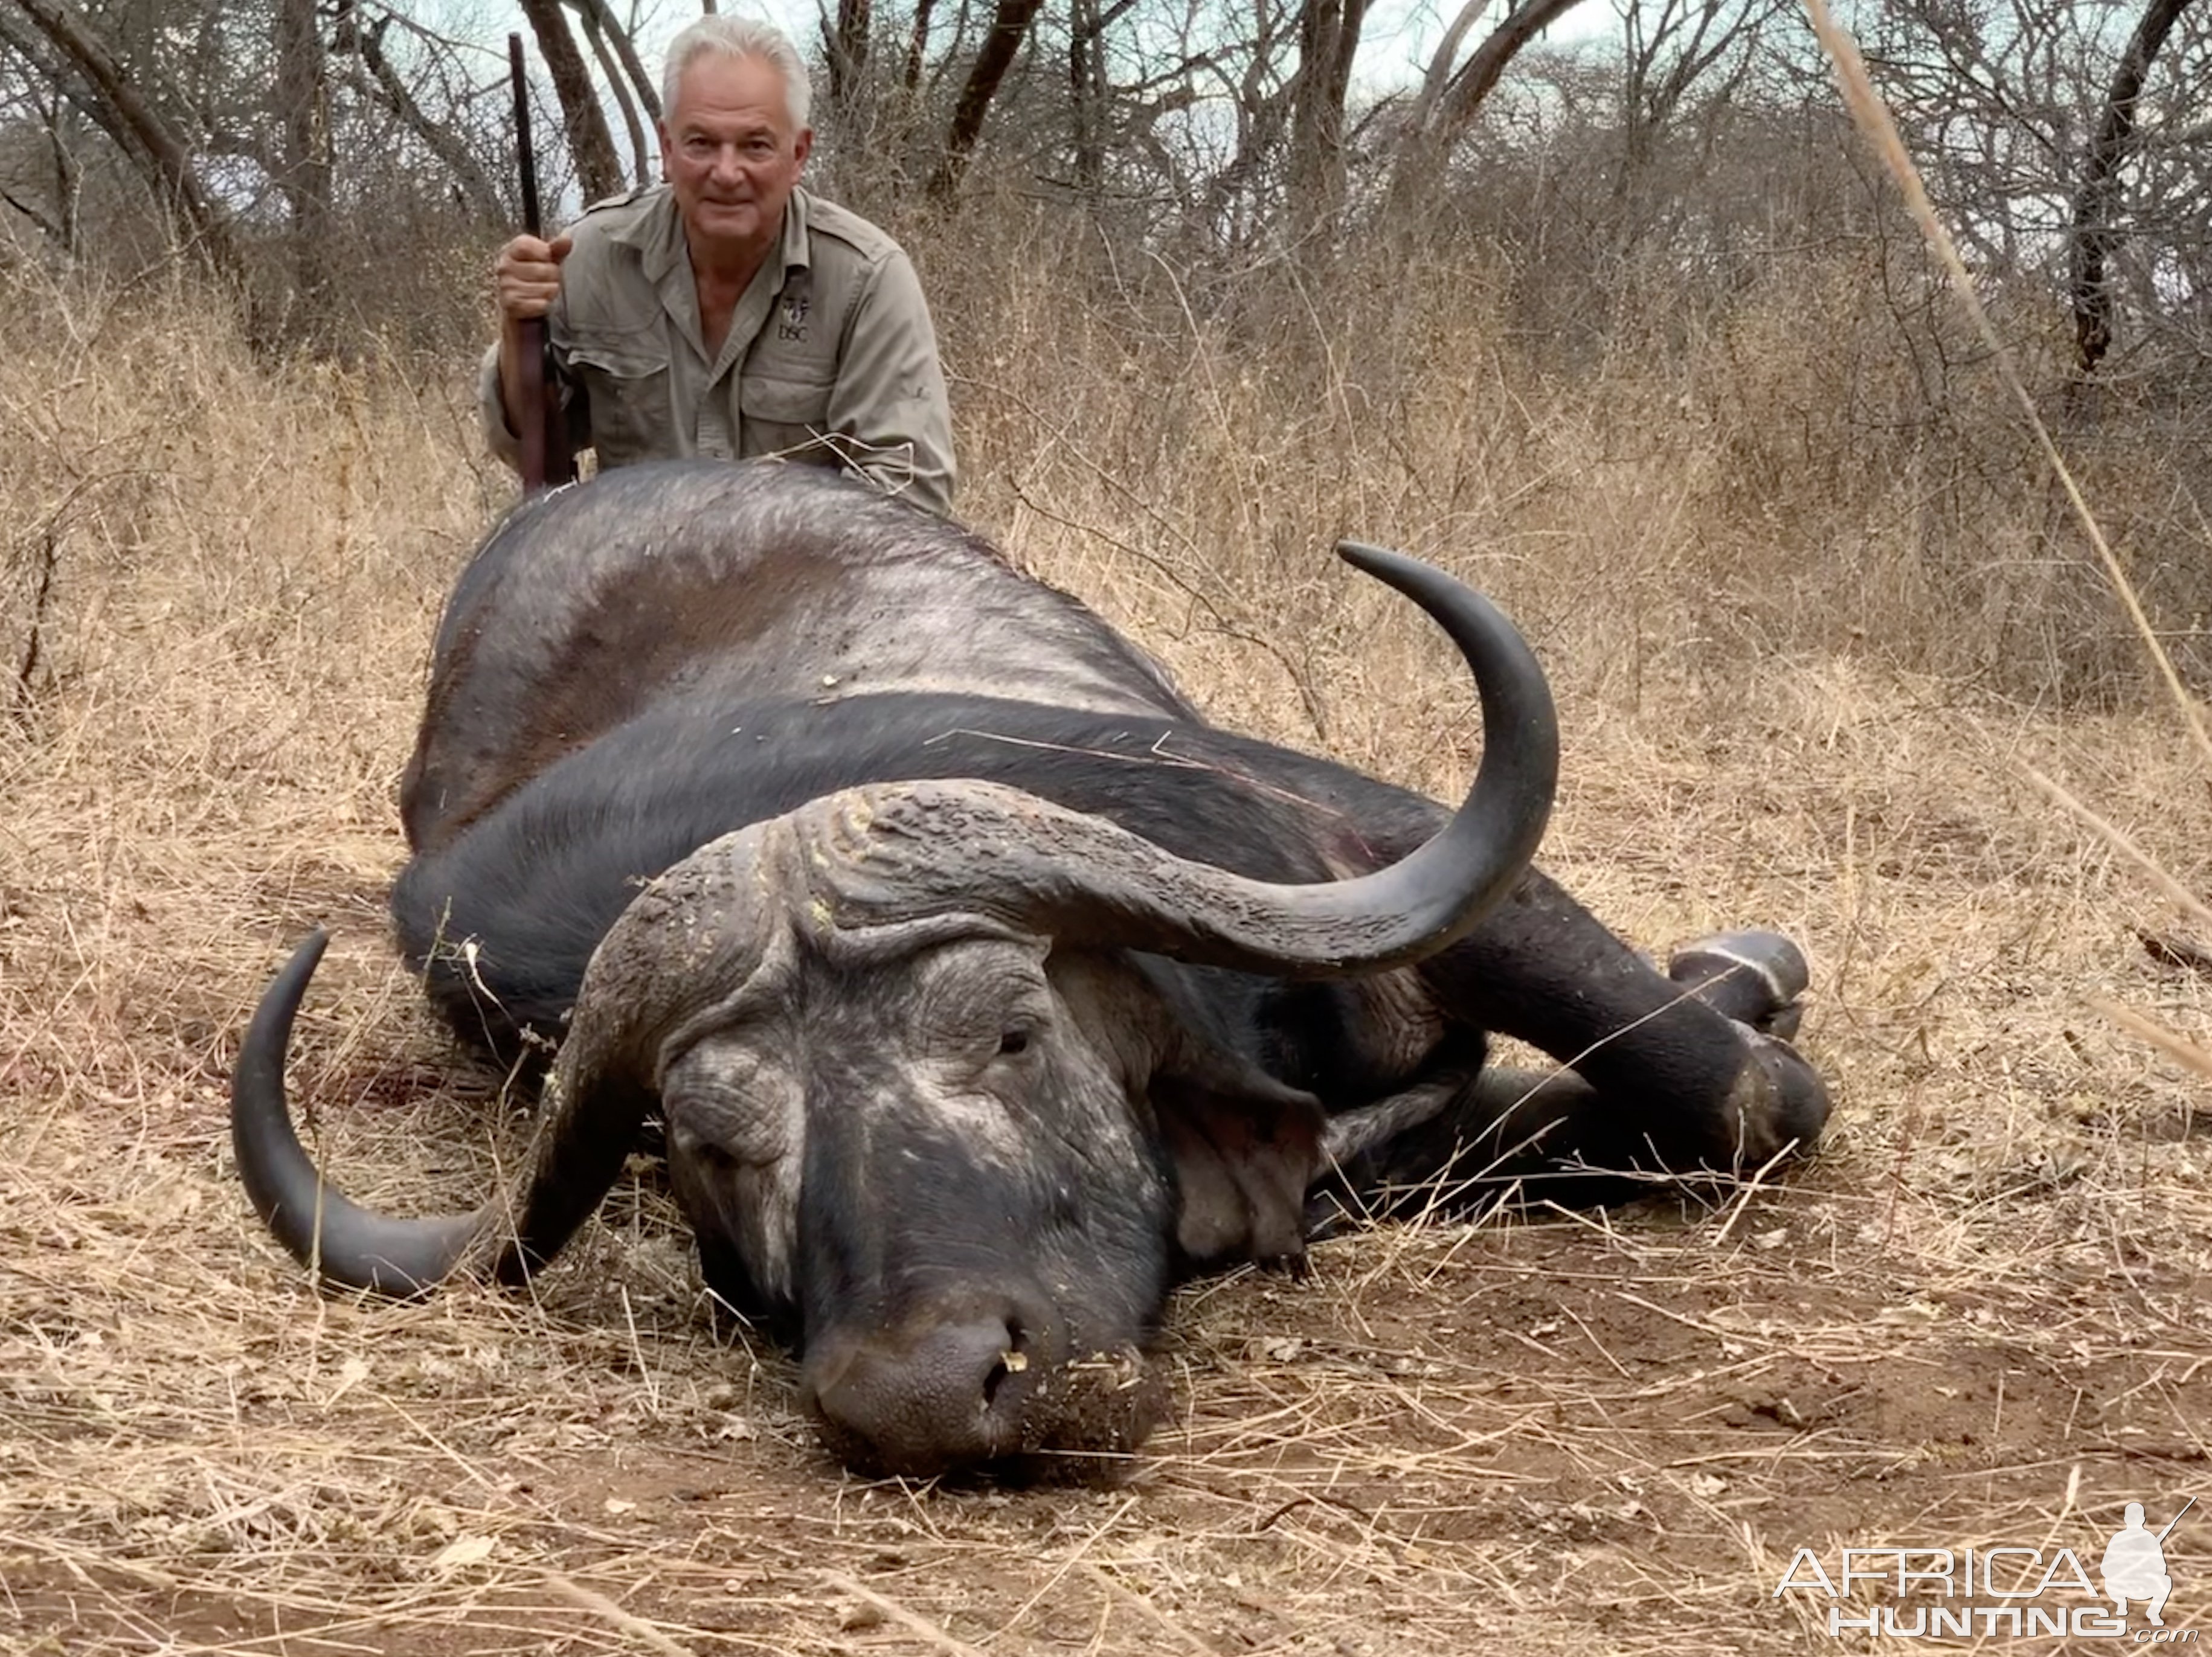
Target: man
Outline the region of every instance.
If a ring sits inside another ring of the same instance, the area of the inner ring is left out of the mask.
[[[518,467],[521,422],[536,417],[521,396],[520,324],[545,317],[573,448],[594,447],[602,469],[652,458],[780,456],[842,467],[938,513],[949,511],[954,480],[948,404],[929,315],[912,267],[896,243],[871,223],[797,186],[811,145],[807,73],[789,40],[769,24],[710,15],[684,28],[668,52],[659,133],[665,183],[590,208],[569,232],[550,243],[520,235],[502,247],[494,269],[502,330],[479,379],[485,431],[492,452]]]

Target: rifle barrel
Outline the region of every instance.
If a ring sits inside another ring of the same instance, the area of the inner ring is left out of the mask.
[[[2194,1504],[2196,1497],[2191,1496],[2185,1503],[2184,1508],[2177,1513],[2173,1519],[2160,1533],[2157,1541],[2161,1545],[2177,1526],[2181,1519]]]
[[[509,33],[508,40],[510,77],[514,108],[514,118],[525,233],[533,237],[542,237],[539,197],[529,107],[528,88],[522,40],[519,33]]]

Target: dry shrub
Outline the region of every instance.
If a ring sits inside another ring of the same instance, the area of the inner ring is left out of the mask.
[[[1316,659],[1287,671],[1321,674],[1330,626],[1313,576],[1316,546],[1337,532],[1389,540],[1455,564],[1522,609],[1534,632],[1632,691],[1656,655],[1692,641],[1699,671],[1841,647],[2008,696],[2114,705],[2140,694],[2140,664],[2100,574],[2085,557],[1996,378],[1917,252],[1879,246],[1779,257],[1723,293],[1690,293],[1642,265],[1626,270],[1600,348],[1515,331],[1520,293],[1551,280],[1539,262],[1493,244],[1384,237],[1233,272],[1188,270],[1109,242],[1092,221],[1009,199],[914,233],[959,389],[969,510],[1003,525],[1044,507],[1129,543],[1126,562],[1158,561],[1149,579],[1202,630],[1242,628],[1253,604],[1293,617]],[[2146,584],[2160,616],[2184,634],[2212,614],[2212,569],[2205,557],[2203,450],[2180,421],[2115,397],[2073,419],[2096,483],[2126,506],[2118,525],[2154,575]],[[2013,319],[2055,416],[2068,405],[2057,314],[2028,307]],[[1100,556],[1098,536],[1081,536],[1079,556]]]
[[[447,386],[422,387],[392,369],[259,363],[216,308],[176,288],[129,292],[36,291],[10,295],[0,349],[0,416],[8,428],[4,656],[13,701],[0,749],[15,785],[6,901],[29,928],[13,937],[9,993],[21,1017],[41,985],[96,1005],[121,1043],[88,1051],[61,1025],[33,1018],[24,1029],[64,1072],[99,1062],[144,1063],[147,1036],[208,1059],[227,1040],[237,1005],[175,974],[157,948],[169,906],[189,892],[195,941],[252,953],[266,938],[271,903],[301,879],[344,877],[373,890],[391,868],[392,785],[410,737],[411,692],[442,587],[490,506],[483,472],[460,458],[463,412]]]

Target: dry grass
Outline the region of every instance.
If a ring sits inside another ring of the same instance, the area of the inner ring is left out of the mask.
[[[2201,1040],[2212,1019],[2204,980],[2146,958],[2129,928],[2171,922],[2099,837],[2048,805],[2024,768],[2044,768],[2203,891],[2203,777],[2163,716],[2020,709],[1875,649],[1950,601],[1902,516],[1826,505],[1783,470],[1756,485],[1790,535],[1735,510],[1751,461],[1722,414],[1649,423],[1674,392],[1600,364],[1601,384],[1540,384],[1444,294],[1342,346],[1285,352],[1056,292],[1013,249],[1003,287],[948,318],[975,516],[1038,568],[1129,620],[1225,719],[1445,791],[1468,765],[1469,701],[1430,640],[1321,558],[1347,531],[1442,555],[1505,597],[1553,668],[1567,725],[1567,782],[1546,861],[1625,933],[1651,943],[1753,919],[1805,939],[1818,974],[1807,1039],[1843,1106],[1817,1164],[1707,1211],[1662,1201],[1632,1212],[1380,1230],[1322,1246],[1308,1284],[1244,1274],[1187,1290],[1170,1333],[1178,1416],[1111,1490],[1022,1493],[856,1483],[812,1447],[777,1354],[714,1345],[683,1241],[644,1172],[529,1298],[466,1289],[406,1308],[320,1297],[262,1237],[229,1171],[222,1091],[235,1032],[281,948],[318,919],[341,933],[301,1026],[300,1077],[333,1166],[365,1196],[447,1205],[517,1144],[513,1114],[433,1030],[381,941],[380,890],[401,858],[392,803],[436,604],[501,488],[473,462],[461,377],[259,368],[180,296],[9,292],[0,309],[0,705],[38,620],[40,664],[0,746],[0,1648],[62,1653],[1834,1651],[1839,1645],[1770,1591],[1795,1547],[1905,1541],[2099,1546],[2130,1498],[2165,1514],[2204,1487],[2212,1419],[2212,1115],[2177,1068],[2085,1010],[2101,994]],[[2212,1605],[2212,1532],[2188,1520],[2168,1543],[2179,1622]],[[1680,394],[1711,411],[1751,399],[1718,349]]]

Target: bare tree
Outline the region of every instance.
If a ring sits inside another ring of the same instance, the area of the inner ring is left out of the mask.
[[[2127,44],[2104,98],[2101,113],[2084,160],[2081,179],[2072,201],[2069,294],[2075,314],[2077,365],[2084,377],[2094,373],[2113,341],[2116,307],[2108,278],[2108,265],[2120,236],[2115,223],[2118,175],[2136,130],[2137,106],[2152,64],[2191,0],[2149,0]]]
[[[389,13],[362,27],[356,0],[342,0],[332,39],[332,57],[347,66],[341,71],[365,106],[382,106],[396,119],[402,131],[425,149],[447,173],[473,217],[485,222],[498,222],[511,216],[511,207],[483,163],[480,147],[449,110],[444,118],[431,113],[386,51],[386,38],[401,22]]]
[[[202,185],[185,140],[156,106],[152,94],[159,92],[143,71],[128,70],[89,21],[68,0],[4,0],[15,7],[69,70],[60,89],[110,137],[141,171],[159,199],[173,205],[188,228],[198,252],[217,273],[235,280],[243,271],[228,215]]]
[[[1275,222],[1285,191],[1282,160],[1290,130],[1289,92],[1297,75],[1297,17],[1286,0],[1252,0],[1235,33],[1185,39],[1179,70],[1189,76],[1200,107],[1209,100],[1227,105],[1234,139],[1224,160],[1207,169],[1195,155],[1179,170],[1192,176],[1211,172],[1201,190],[1185,187],[1177,192],[1189,201],[1184,222],[1226,248],[1239,249],[1255,244]]]
[[[631,88],[617,63],[601,19],[603,9],[582,0],[576,6],[586,39],[603,78],[616,101],[634,161],[634,181],[641,185],[650,180],[653,155]]]
[[[73,258],[140,267],[173,237],[218,271],[240,301],[256,343],[347,350],[361,324],[421,331],[476,323],[473,295],[443,305],[446,261],[407,254],[365,263],[336,256],[349,239],[389,250],[419,234],[459,243],[513,212],[496,172],[508,143],[482,45],[442,36],[405,14],[404,0],[0,0],[0,191],[16,224],[35,226],[52,248]],[[548,178],[559,188],[570,163],[562,145],[547,143]]]
[[[1403,128],[1390,189],[1391,198],[1401,206],[1417,197],[1424,177],[1431,177],[1454,141],[1466,130],[1516,55],[1546,28],[1574,9],[1580,0],[1519,0],[1462,64],[1458,59],[1460,49],[1488,5],[1488,0],[1465,0],[1432,55]]]
[[[1333,226],[1343,199],[1346,102],[1351,74],[1368,7],[1368,0],[1303,0],[1298,20],[1299,65],[1292,88],[1290,194],[1304,221],[1316,226]]]
[[[328,92],[324,45],[319,32],[315,0],[277,0],[274,21],[276,66],[275,91],[283,139],[277,183],[289,203],[294,279],[298,300],[308,318],[322,317],[327,302],[328,261],[332,253],[332,176]]]
[[[621,63],[639,107],[649,121],[658,123],[663,117],[659,82],[647,70],[635,47],[635,17],[629,25],[616,17],[606,0],[570,0],[584,14],[594,19]]]
[[[991,25],[962,89],[941,149],[940,157],[929,176],[926,189],[931,200],[942,203],[953,198],[980,135],[990,106],[1042,5],[1042,0],[997,0]]]
[[[564,135],[588,200],[620,193],[624,187],[624,175],[589,71],[568,26],[559,0],[518,0],[525,16],[530,24],[562,112]]]
[[[0,157],[0,202],[30,224],[64,260],[78,252],[84,171],[76,151],[80,117],[66,98],[50,83],[9,75],[0,82],[11,94],[0,106],[0,129],[7,139]],[[10,49],[18,59],[27,59],[40,48],[21,21],[0,13],[0,48]]]
[[[866,69],[872,45],[872,0],[838,0],[834,23],[826,23],[823,31],[829,70],[831,104],[842,107],[850,102]]]
[[[2162,346],[2172,373],[2201,377],[2212,350],[2206,303],[2212,285],[2212,124],[2205,120],[2202,89],[2212,70],[2212,10],[2175,0],[2069,4],[2061,0],[1901,0],[1866,11],[1867,57],[1940,205],[1990,291],[2039,311],[2055,294],[2069,308],[2075,371],[2084,379],[2100,371],[2127,318],[2140,344]]]
[[[1069,137],[1076,178],[1082,191],[1093,195],[1102,188],[1104,177],[1109,111],[1113,89],[1109,78],[1105,32],[1109,16],[1097,0],[1071,0],[1069,39],[1067,43]]]
[[[1633,174],[1650,156],[1659,135],[1673,125],[1692,89],[1718,76],[1711,95],[1729,100],[1750,66],[1752,52],[1771,19],[1789,0],[1624,0],[1620,8],[1625,29],[1621,46],[1624,154],[1620,187],[1625,191]]]
[[[915,0],[902,76],[902,85],[911,94],[919,88],[927,60],[934,0]]]

